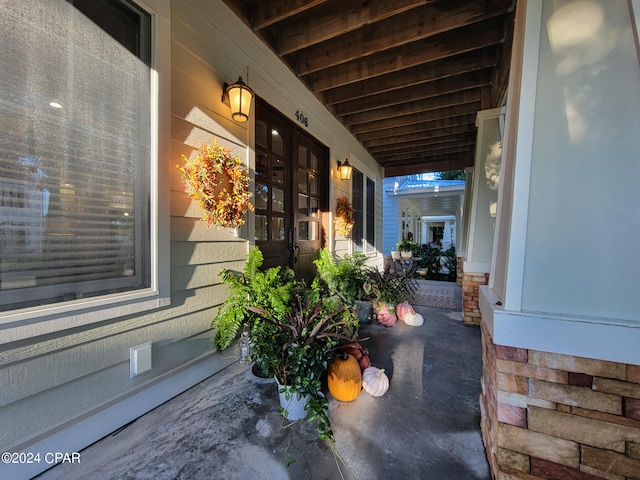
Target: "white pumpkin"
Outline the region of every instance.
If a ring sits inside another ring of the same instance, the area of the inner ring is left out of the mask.
[[[385,394],[389,387],[389,379],[384,370],[376,367],[370,366],[365,369],[363,373],[362,386],[366,392],[375,397],[379,397]]]
[[[424,322],[424,317],[420,314],[416,312],[410,313],[412,312],[405,314],[404,319],[405,324],[412,326],[422,326]]]

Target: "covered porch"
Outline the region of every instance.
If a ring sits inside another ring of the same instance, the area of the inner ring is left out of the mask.
[[[62,464],[41,475],[49,478],[206,478],[223,471],[226,477],[336,478],[336,456],[301,423],[281,430],[272,383],[253,380],[235,350],[215,352],[211,345],[211,320],[229,294],[219,272],[241,268],[256,243],[274,248],[273,263],[308,268],[319,245],[340,256],[362,252],[370,266],[383,266],[388,234],[398,237],[399,212],[383,209],[385,178],[465,168],[465,192],[455,203],[458,279],[455,311],[422,307],[424,327],[367,325],[374,362],[389,371],[393,388],[382,399],[361,396],[350,404],[330,403],[345,478],[427,477],[508,480],[640,480],[640,332],[637,248],[640,220],[636,209],[640,120],[638,0],[345,1],[153,0],[114,2],[142,24],[137,31],[149,41],[143,48],[125,48],[75,7],[99,2],[51,0],[35,12],[26,1],[11,0],[0,11],[9,48],[2,52],[0,115],[7,134],[1,157],[2,229],[0,349],[0,450],[15,455],[53,452],[82,453],[81,464]],[[250,186],[260,204],[234,228],[206,228],[199,206],[188,198],[177,164],[214,139],[230,149],[253,176]],[[223,92],[241,75],[255,93],[245,122],[236,122]],[[354,233],[343,235],[334,228],[338,197],[354,205]],[[0,463],[0,477],[30,479],[51,466]],[[41,257],[52,252],[51,266],[75,268],[69,282],[42,274]],[[601,226],[616,225],[615,245],[603,252]],[[120,93],[124,74],[136,90],[133,101]],[[353,176],[343,178],[338,168],[349,163]],[[81,273],[99,281],[76,280]],[[105,244],[114,257],[105,261]]]
[[[81,464],[61,464],[38,476],[38,480],[105,479],[140,478],[205,480],[210,478],[272,480],[311,478],[317,479],[384,480],[395,478],[454,480],[487,480],[491,479],[480,432],[480,408],[477,400],[480,388],[481,362],[480,333],[477,327],[462,324],[461,289],[456,287],[457,308],[415,307],[425,318],[425,325],[416,328],[400,323],[389,328],[376,323],[363,325],[362,335],[371,339],[365,342],[374,363],[386,369],[392,386],[385,396],[376,398],[363,391],[354,402],[340,402],[330,397],[329,411],[336,440],[334,447],[319,441],[312,426],[306,421],[290,423],[277,414],[279,405],[275,381],[261,379],[252,374],[250,365],[235,363],[80,452]]]

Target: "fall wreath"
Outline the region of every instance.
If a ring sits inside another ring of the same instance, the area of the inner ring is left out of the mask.
[[[355,211],[350,202],[348,197],[344,196],[337,197],[335,225],[336,231],[344,237],[348,237],[350,234],[354,224],[353,214]]]
[[[254,211],[254,207],[249,200],[251,193],[249,189],[250,178],[246,167],[240,158],[231,156],[231,149],[220,146],[214,138],[212,145],[202,144],[198,150],[198,154],[191,160],[183,154],[184,166],[176,165],[182,173],[182,179],[186,187],[187,195],[197,202],[198,206],[204,210],[204,214],[201,220],[206,222],[208,226],[215,225],[219,227],[236,228],[244,224],[243,215],[249,211]]]

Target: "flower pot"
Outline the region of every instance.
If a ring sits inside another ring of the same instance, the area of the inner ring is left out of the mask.
[[[357,315],[360,323],[367,323],[371,322],[373,314],[373,307],[371,301],[359,301],[355,301]]]
[[[392,260],[400,260],[401,256],[399,251],[391,251]]]
[[[302,419],[306,417],[305,409],[308,399],[304,396],[300,396],[297,392],[291,391],[289,386],[282,386],[276,378],[279,396],[280,406],[285,410],[284,415],[288,420],[293,421]]]
[[[401,251],[400,254],[401,258],[407,260],[412,258],[413,254],[413,252],[409,251]]]

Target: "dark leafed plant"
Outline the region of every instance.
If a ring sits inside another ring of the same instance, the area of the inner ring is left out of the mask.
[[[394,306],[411,297],[415,290],[412,279],[408,276],[404,275],[397,271],[392,271],[387,267],[383,272],[376,268],[369,270],[369,278],[365,285],[365,291],[370,295],[371,299],[390,306]]]
[[[253,322],[252,339],[257,363],[263,371],[273,371],[280,384],[289,386],[300,394],[309,397],[306,409],[308,419],[315,427],[321,439],[334,439],[328,416],[328,401],[322,390],[321,378],[340,340],[354,341],[357,324],[349,310],[333,301],[320,299],[318,292],[312,289],[295,295],[289,312],[281,317],[261,307],[246,307],[260,317]]]

